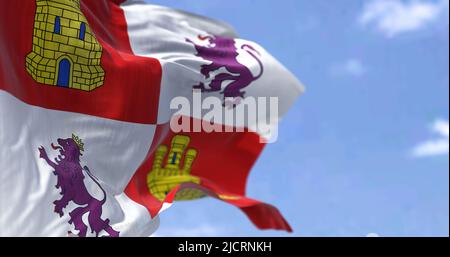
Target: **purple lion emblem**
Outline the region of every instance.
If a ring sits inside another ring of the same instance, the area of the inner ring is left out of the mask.
[[[248,67],[240,63],[237,59],[239,55],[238,50],[236,46],[236,42],[233,38],[229,38],[217,36],[199,36],[198,38],[203,41],[208,40],[208,46],[201,46],[188,39],[187,42],[191,43],[195,46],[198,56],[212,63],[203,65],[201,66],[201,74],[207,79],[209,79],[212,73],[217,71],[222,68],[225,68],[228,72],[219,73],[213,78],[208,87],[206,87],[204,83],[194,86],[194,89],[201,89],[202,92],[221,92],[225,98],[231,98],[244,97],[246,92],[242,90],[247,87],[253,82],[259,79],[264,74],[264,68],[263,64],[257,55],[261,55],[253,46],[246,44],[241,46],[241,48],[250,54],[258,63],[260,67],[259,75],[254,76]],[[232,82],[225,87],[222,91],[222,84],[226,81],[230,81]]]
[[[112,237],[118,237],[119,233],[112,228],[109,224],[109,219],[104,220],[101,218],[103,205],[106,201],[106,193],[98,181],[86,166],[82,168],[80,162],[80,157],[82,156],[83,144],[77,136],[72,135],[72,138],[64,139],[57,139],[58,146],[55,146],[52,142],[51,147],[55,150],[59,150],[59,154],[54,163],[50,160],[44,147],[39,147],[40,158],[44,159],[54,170],[53,172],[57,177],[57,183],[55,187],[61,191],[62,198],[53,202],[55,206],[54,210],[61,218],[64,214],[63,210],[71,201],[79,206],[69,213],[70,219],[68,224],[74,224],[75,229],[79,231],[77,236],[81,237],[85,237],[87,233],[88,227],[82,219],[84,214],[88,213],[88,222],[92,232],[98,236],[100,232],[105,231]],[[103,193],[104,197],[102,200],[98,200],[89,193],[84,182],[84,177],[83,170],[96,183]],[[69,236],[74,234],[69,231]]]

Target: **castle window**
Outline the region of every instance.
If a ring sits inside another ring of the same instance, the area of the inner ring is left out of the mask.
[[[55,17],[54,28],[54,33],[56,34],[60,34],[61,28],[60,21],[60,17],[58,16]]]
[[[177,157],[177,153],[174,153],[171,161],[171,164],[176,164]]]
[[[79,38],[80,40],[84,40],[85,39],[86,25],[84,22],[82,24],[81,22],[80,29]]]

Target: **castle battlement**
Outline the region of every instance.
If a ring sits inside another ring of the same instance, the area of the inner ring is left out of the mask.
[[[101,66],[102,47],[95,37],[88,24],[87,20],[81,11],[79,0],[36,0],[36,10],[34,26],[32,52],[27,55],[26,60],[26,69],[36,82],[44,84],[77,89],[87,91],[91,91],[103,85],[105,73]]]

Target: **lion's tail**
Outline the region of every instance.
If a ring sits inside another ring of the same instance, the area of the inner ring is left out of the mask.
[[[106,192],[100,184],[97,178],[92,174],[87,166],[84,166],[83,168],[91,179],[94,181],[101,190],[102,191],[104,196],[102,200],[101,201],[102,206],[106,201],[107,194],[106,193]]]
[[[259,56],[261,54],[252,46],[247,44],[243,44],[241,48],[242,49],[249,53],[258,63],[260,67],[260,73],[256,76],[254,78],[254,80],[260,79],[264,72],[264,66],[262,62],[259,57],[255,54],[256,52]]]

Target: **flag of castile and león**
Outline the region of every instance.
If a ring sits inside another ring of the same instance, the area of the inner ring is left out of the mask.
[[[0,0],[0,236],[147,236],[153,234],[159,224],[158,215],[176,202],[211,197],[240,208],[258,228],[291,231],[290,227],[279,211],[271,205],[248,198],[245,193],[247,176],[267,142],[260,139],[268,135],[254,128],[256,123],[239,124],[215,121],[214,126],[225,127],[225,131],[197,129],[177,131],[171,126],[181,120],[193,125],[211,122],[196,112],[178,112],[172,108],[173,100],[181,97],[191,103],[196,102],[196,92],[200,93],[200,101],[214,96],[223,102],[217,106],[226,112],[235,111],[249,98],[268,97],[278,99],[277,112],[269,127],[275,126],[304,89],[298,80],[258,44],[238,38],[233,30],[226,24],[200,16],[132,0]],[[238,131],[229,130],[231,128],[243,127]]]

